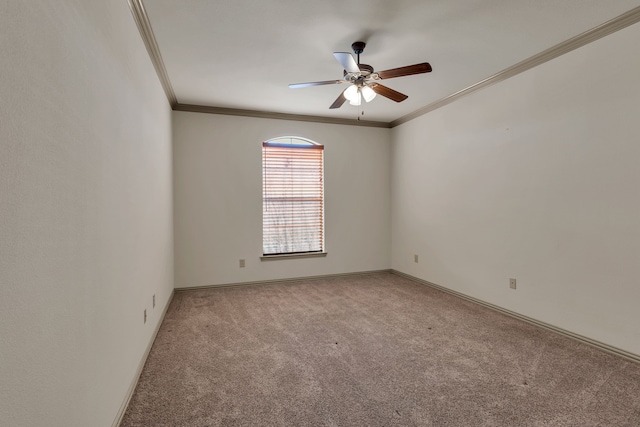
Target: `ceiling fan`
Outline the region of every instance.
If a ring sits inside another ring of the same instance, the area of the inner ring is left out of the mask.
[[[363,98],[368,103],[378,94],[396,102],[401,102],[409,97],[379,83],[380,80],[431,72],[432,68],[428,62],[376,72],[373,67],[367,64],[360,64],[360,56],[367,43],[360,41],[356,41],[351,46],[357,57],[357,62],[349,52],[334,52],[335,57],[344,69],[343,79],[335,80],[290,84],[289,88],[297,88],[344,83],[350,83],[349,87],[342,92],[330,107],[330,109],[340,108],[348,99],[352,106],[360,106]]]

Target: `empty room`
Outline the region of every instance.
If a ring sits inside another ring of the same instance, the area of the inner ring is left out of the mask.
[[[640,6],[636,0],[400,0],[312,1],[4,0],[0,6],[0,421],[2,427],[260,426],[640,426],[640,81]]]

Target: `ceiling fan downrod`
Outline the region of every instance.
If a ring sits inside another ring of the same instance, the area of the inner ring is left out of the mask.
[[[360,63],[360,55],[363,51],[366,45],[366,43],[361,41],[357,41],[351,44],[352,49],[357,56],[357,60],[358,66]]]

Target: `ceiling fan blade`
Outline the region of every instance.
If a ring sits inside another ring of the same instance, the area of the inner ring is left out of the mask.
[[[344,92],[341,92],[337,99],[334,102],[329,108],[331,109],[335,109],[339,108],[343,105],[346,100],[346,99],[344,96]]]
[[[300,88],[316,86],[325,85],[337,84],[347,82],[344,80],[332,80],[328,81],[324,81],[312,82],[303,83],[289,84],[289,88]]]
[[[380,95],[388,98],[396,102],[401,102],[408,98],[408,96],[383,85],[379,84],[373,84],[369,86],[373,89],[373,91]]]
[[[347,72],[352,73],[357,73],[361,71],[358,65],[351,54],[347,52],[334,52],[333,55]]]
[[[402,67],[381,71],[376,74],[382,79],[386,79],[417,74],[432,72],[432,68],[428,62],[423,63]]]

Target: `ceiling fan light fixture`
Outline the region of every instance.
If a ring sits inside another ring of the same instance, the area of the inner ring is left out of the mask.
[[[375,98],[376,94],[376,93],[371,87],[364,85],[361,89],[361,93],[363,97],[366,102],[369,102]]]
[[[381,84],[377,81],[399,77],[432,72],[432,66],[427,62],[375,72],[371,65],[360,63],[360,55],[366,46],[366,42],[358,41],[352,44],[353,51],[357,56],[357,63],[352,54],[345,52],[334,52],[334,56],[343,68],[343,79],[335,80],[290,84],[289,88],[296,88],[344,83],[350,84],[338,97],[329,108],[334,109],[339,108],[348,100],[351,105],[360,106],[363,98],[367,103],[372,101],[378,94],[397,103],[406,100],[408,96]]]

